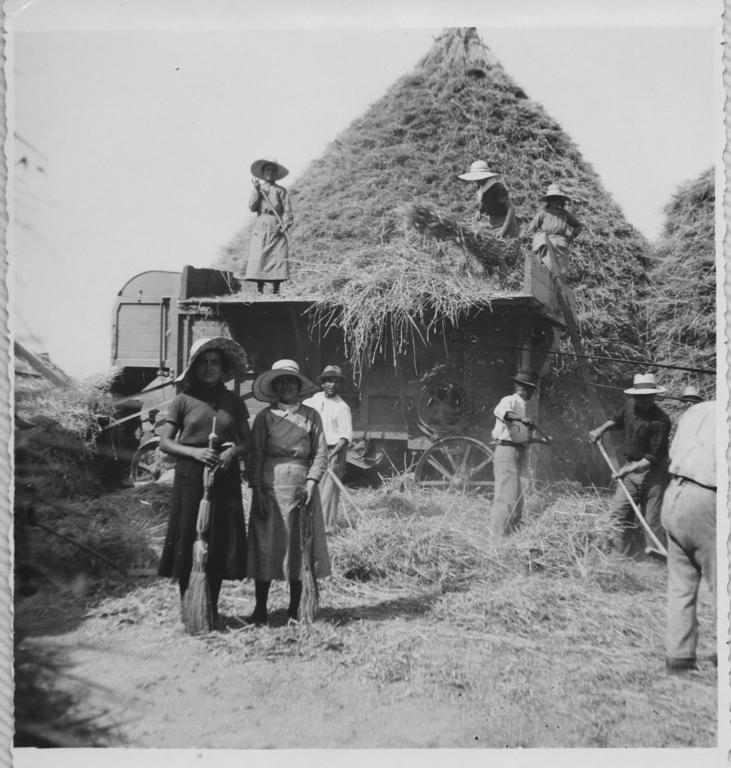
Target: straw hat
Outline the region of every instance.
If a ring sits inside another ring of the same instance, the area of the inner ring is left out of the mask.
[[[287,168],[277,162],[277,160],[273,158],[261,158],[253,162],[250,170],[252,175],[257,178],[264,179],[263,174],[264,165],[272,165],[276,166],[277,171],[275,179],[279,180],[287,176],[289,172]]]
[[[468,181],[478,181],[488,179],[499,175],[490,171],[486,162],[478,159],[471,164],[469,172],[459,175],[458,178]]]
[[[699,403],[704,401],[700,394],[698,389],[692,385],[687,385],[684,389],[680,398],[682,402],[693,403]]]
[[[535,372],[527,369],[520,369],[516,375],[511,379],[515,382],[534,388],[537,386],[538,376]]]
[[[274,363],[271,369],[259,375],[253,385],[253,395],[257,400],[265,402],[275,402],[279,399],[272,386],[274,381],[281,376],[295,376],[300,382],[300,396],[305,397],[318,391],[318,387],[300,373],[299,365],[295,361],[288,359],[283,359]]]
[[[322,384],[325,379],[344,381],[345,377],[340,366],[334,365],[328,365],[317,378],[318,383]]]
[[[665,388],[657,385],[654,374],[636,374],[633,379],[633,387],[625,390],[624,393],[630,395],[643,395],[658,394],[664,392]]]
[[[553,183],[549,185],[549,186],[546,192],[541,199],[545,200],[552,197],[558,197],[563,198],[569,202],[570,198],[557,184]]]
[[[176,382],[180,382],[189,377],[193,370],[197,359],[202,353],[212,350],[218,350],[225,356],[223,376],[223,381],[228,381],[236,375],[240,378],[244,378],[247,368],[247,360],[246,355],[242,347],[232,339],[224,337],[199,338],[192,344],[187,365],[183,372],[176,378]]]

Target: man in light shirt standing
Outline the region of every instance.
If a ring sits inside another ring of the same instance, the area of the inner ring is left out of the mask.
[[[302,402],[320,413],[329,457],[329,469],[339,480],[343,476],[346,464],[348,446],[352,440],[352,422],[350,406],[338,395],[339,386],[345,378],[340,367],[335,365],[327,365],[317,380],[324,389]],[[327,471],[320,482],[320,495],[326,531],[333,534],[337,524],[337,514],[340,490]]]
[[[517,528],[522,517],[524,492],[522,482],[528,464],[529,430],[535,426],[526,416],[526,403],[534,394],[538,377],[533,371],[521,370],[512,379],[514,383],[514,394],[502,398],[494,410],[496,421],[492,436],[496,443],[493,462],[495,482],[491,521],[492,531],[499,536],[506,536]]]
[[[716,594],[716,423],[719,418],[714,400],[693,405],[681,416],[670,450],[670,466],[671,480],[664,496],[661,519],[668,536],[668,601],[667,605],[666,666],[669,672],[674,673],[697,669],[696,654],[698,631],[696,608],[699,585],[702,577],[706,580],[712,594]]]

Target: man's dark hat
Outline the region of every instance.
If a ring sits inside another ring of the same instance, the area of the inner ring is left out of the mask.
[[[528,369],[520,369],[516,375],[512,379],[514,382],[523,384],[523,385],[535,388],[537,386],[538,378],[537,373]]]
[[[344,381],[345,377],[340,366],[334,365],[327,365],[322,372],[317,378],[317,380],[321,385],[324,380],[329,379],[333,380]]]

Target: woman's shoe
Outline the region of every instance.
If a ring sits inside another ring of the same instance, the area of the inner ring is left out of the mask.
[[[257,626],[268,626],[268,613],[265,611],[259,611],[255,610],[252,614],[246,618],[247,623],[256,625]]]

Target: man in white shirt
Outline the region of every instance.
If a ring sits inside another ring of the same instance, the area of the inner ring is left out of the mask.
[[[320,413],[329,456],[329,468],[338,479],[342,478],[345,470],[348,446],[352,440],[352,422],[350,406],[338,395],[339,384],[345,379],[340,366],[328,365],[317,379],[324,390],[303,401],[304,405],[311,407]],[[327,471],[320,482],[320,495],[326,530],[329,534],[335,531],[337,523],[337,514],[340,490]]]
[[[536,390],[537,376],[533,371],[521,370],[512,379],[514,383],[514,394],[502,398],[494,410],[496,422],[491,436],[496,443],[493,462],[495,484],[491,520],[491,526],[495,535],[507,536],[518,527],[523,514],[523,495],[522,478],[527,468],[529,439],[529,430],[535,426],[526,416],[526,404]]]
[[[716,593],[716,423],[719,418],[714,400],[690,406],[680,419],[670,450],[670,466],[671,480],[664,496],[661,519],[668,536],[668,601],[667,605],[666,666],[669,672],[674,673],[696,669],[696,648],[698,637],[696,606],[699,586],[702,576],[706,580],[712,594]]]

